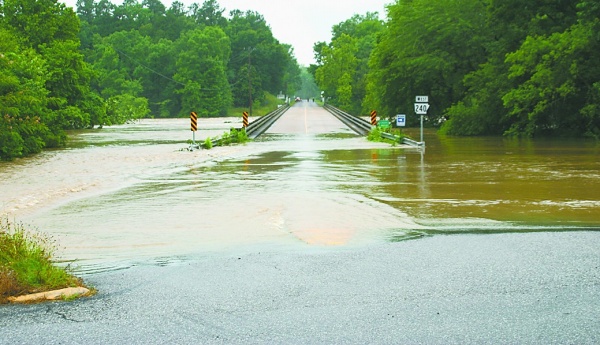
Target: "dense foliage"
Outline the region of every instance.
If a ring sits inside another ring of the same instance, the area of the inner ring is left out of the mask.
[[[538,0],[526,2],[514,0],[451,0],[445,1],[399,0],[388,6],[388,20],[381,28],[373,24],[373,15],[357,16],[333,28],[333,37],[330,43],[319,42],[314,46],[318,64],[312,67],[319,85],[335,104],[350,111],[366,113],[371,109],[377,109],[380,114],[412,113],[415,95],[429,95],[430,110],[427,118],[429,125],[440,126],[444,133],[459,135],[505,135],[536,136],[541,135],[600,136],[600,5],[597,1],[577,0]],[[408,116],[408,125],[418,123],[417,116]],[[365,53],[371,49],[365,74]],[[369,28],[364,30],[346,30],[351,26]]]
[[[378,13],[368,13],[364,16],[356,15],[332,28],[332,40],[330,44],[323,42],[317,42],[314,46],[315,56],[319,66],[315,69],[315,79],[328,101],[351,113],[360,113],[363,109],[361,104],[366,94],[366,79],[369,57],[376,44],[377,36],[384,28],[384,24],[378,17]]]
[[[81,39],[87,61],[99,74],[93,88],[106,99],[128,95],[133,99],[147,99],[148,112],[155,117],[186,116],[192,109],[201,117],[226,115],[230,107],[250,107],[252,103],[264,101],[265,93],[293,93],[299,86],[300,69],[289,46],[280,43],[276,40],[262,15],[252,11],[244,12],[233,9],[227,19],[217,0],[206,0],[202,5],[194,4],[186,8],[181,2],[175,1],[168,9],[158,0],[126,0],[120,5],[115,5],[106,0],[78,0],[77,12],[82,22]]]
[[[196,3],[186,8],[181,2],[175,1],[168,9],[158,0],[126,0],[119,6],[107,0],[77,0],[77,12],[56,0],[2,0],[0,4],[0,159],[9,159],[39,152],[44,148],[62,146],[66,139],[64,130],[118,124],[145,117],[171,117],[186,116],[192,110],[205,117],[226,115],[231,107],[249,107],[264,100],[266,93],[291,95],[301,88],[301,70],[294,57],[292,48],[277,41],[260,13],[235,10],[226,18],[216,0],[207,0],[201,5]]]

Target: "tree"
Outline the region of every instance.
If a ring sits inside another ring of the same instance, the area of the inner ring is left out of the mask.
[[[352,92],[352,83],[358,61],[356,57],[357,49],[355,39],[345,33],[332,42],[331,47],[324,47],[322,51],[322,57],[323,65],[317,69],[315,78],[317,83],[325,92],[326,97],[331,97],[331,101],[347,111],[351,111]]]
[[[378,13],[368,13],[364,16],[355,15],[351,18],[332,27],[333,37],[331,43],[319,42],[314,45],[315,57],[317,65],[310,70],[314,70],[315,79],[331,102],[350,112],[358,114],[365,111],[362,107],[366,92],[366,76],[368,72],[368,62],[372,51],[376,45],[378,35],[383,29],[383,23],[378,17]]]
[[[598,38],[591,32],[597,32],[598,5],[592,2],[567,0],[541,0],[525,3],[517,1],[500,1],[492,0],[487,10],[485,32],[488,36],[483,45],[488,61],[465,77],[466,91],[461,100],[447,110],[446,114],[449,119],[442,128],[445,133],[463,135],[500,134],[527,136],[540,135],[587,135],[598,136],[597,110],[597,90],[594,85],[599,80],[596,64],[589,62],[597,60]]]
[[[207,26],[217,26],[223,29],[227,26],[227,19],[223,15],[224,9],[222,9],[216,0],[205,0],[201,7],[195,3],[190,6],[191,16],[194,20],[196,24]]]
[[[179,47],[186,47],[186,49],[179,48],[180,53],[176,61],[177,72],[173,78],[183,85],[183,89],[178,90],[182,97],[182,110],[186,113],[194,111],[201,117],[225,115],[232,101],[231,93],[227,79],[226,67],[231,53],[229,37],[218,27],[210,26],[203,29],[198,29],[186,32],[176,43]]]
[[[522,81],[518,86],[512,89],[502,98],[513,121],[509,132],[528,135],[567,135],[571,136],[585,134],[596,136],[600,134],[600,115],[598,103],[598,87],[600,83],[600,68],[596,61],[600,61],[600,46],[597,33],[594,29],[594,25],[584,24],[577,24],[565,31],[545,36],[528,37],[519,49],[507,56],[506,61],[510,65],[509,78]]]
[[[228,64],[229,80],[232,86],[234,105],[239,106],[249,106],[249,87],[252,86],[252,95],[253,101],[261,101],[264,97],[264,92],[277,93],[283,89],[285,73],[289,64],[293,63],[287,47],[281,44],[273,37],[272,33],[263,16],[256,12],[250,11],[245,12],[233,10],[226,31],[231,41],[232,57]]]
[[[67,8],[64,4],[56,2],[58,0],[4,0],[2,8],[2,21],[10,27],[21,37],[28,42],[29,47],[36,49],[44,44],[48,45],[55,41],[68,41],[66,40],[78,41],[79,25],[79,20],[71,8]]]
[[[486,57],[483,45],[485,41],[485,4],[478,0],[460,1],[433,2],[422,0],[416,0],[405,2],[399,2],[388,7],[390,20],[380,38],[369,63],[368,91],[365,104],[378,109],[383,114],[394,114],[412,109],[415,95],[429,95],[431,107],[428,114],[429,123],[436,124],[443,120],[442,116],[445,109],[461,99],[465,91],[464,77],[485,62]],[[408,125],[416,124],[416,117],[409,117]]]
[[[32,49],[19,47],[19,38],[11,32],[0,27],[0,159],[7,160],[26,155],[39,152],[46,146],[52,146],[63,139],[60,135],[54,136],[46,124],[41,121],[41,117],[51,112],[47,109],[48,99],[48,91],[45,87],[48,70],[44,59]]]

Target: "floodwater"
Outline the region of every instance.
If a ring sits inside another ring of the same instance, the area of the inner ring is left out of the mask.
[[[376,243],[450,234],[548,231],[600,231],[600,144],[587,140],[511,140],[503,138],[440,138],[434,132],[426,131],[426,151],[371,142],[342,127],[319,131],[307,126],[302,134],[277,129],[277,125],[255,141],[242,145],[189,151],[187,141],[193,138],[188,119],[161,119],[74,133],[69,147],[12,162],[0,162],[0,212],[52,235],[60,246],[59,251],[64,261],[75,260],[80,274],[123,268],[142,262],[170,263],[197,256],[236,251],[347,250]],[[242,123],[236,119],[199,119],[196,141],[216,136]],[[418,139],[419,129],[407,129],[407,133]]]

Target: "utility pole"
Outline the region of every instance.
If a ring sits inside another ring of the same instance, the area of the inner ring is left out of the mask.
[[[248,64],[247,68],[248,76],[249,98],[249,115],[252,116],[252,103],[253,105],[252,96],[252,89],[251,70],[250,72],[251,66],[251,54],[254,49],[255,48],[251,48],[250,50],[249,48],[248,59]]]

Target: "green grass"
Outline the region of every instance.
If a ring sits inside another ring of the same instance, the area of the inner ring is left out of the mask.
[[[0,216],[0,303],[6,302],[6,297],[17,295],[51,290],[81,285],[81,281],[70,273],[68,268],[57,266],[52,259],[56,249],[54,242],[50,237],[37,231],[29,230],[21,223],[11,222],[7,216]]]

